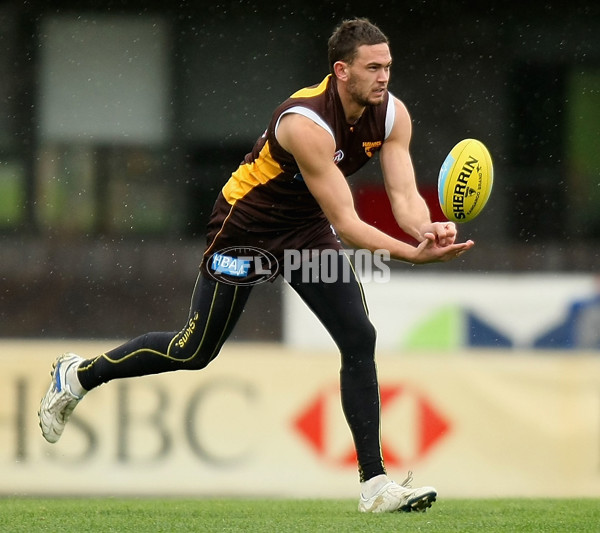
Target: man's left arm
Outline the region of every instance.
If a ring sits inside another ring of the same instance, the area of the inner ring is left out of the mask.
[[[454,243],[456,236],[456,228],[453,222],[432,222],[427,204],[418,191],[413,165],[409,150],[412,128],[410,116],[405,106],[394,97],[395,113],[395,120],[391,133],[382,146],[380,153],[380,159],[386,190],[396,222],[407,233],[420,242],[424,240],[426,234],[433,235],[437,244],[444,246]]]

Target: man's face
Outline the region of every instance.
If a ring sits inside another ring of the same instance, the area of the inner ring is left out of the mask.
[[[364,106],[381,104],[385,97],[390,76],[391,56],[387,43],[373,45],[361,45],[357,50],[357,54],[353,62],[347,65],[348,78],[347,83],[347,91],[357,104]]]

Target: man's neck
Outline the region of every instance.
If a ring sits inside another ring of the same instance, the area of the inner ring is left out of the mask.
[[[359,104],[355,101],[345,89],[344,84],[335,80],[337,90],[347,123],[351,125],[355,124],[360,118],[365,111],[366,107]]]
[[[342,105],[347,123],[352,125],[356,123],[360,119],[366,108],[366,107],[356,103],[345,91],[338,86],[339,94]]]

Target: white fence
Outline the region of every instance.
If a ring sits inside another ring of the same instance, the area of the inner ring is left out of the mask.
[[[448,274],[441,271],[434,274],[412,273],[396,274],[383,283],[365,283],[364,287],[371,318],[378,331],[378,345],[380,349],[397,351],[417,349],[435,350],[441,352],[464,347],[516,349],[600,349],[600,278],[591,275],[525,274]],[[284,299],[284,338],[287,345],[300,348],[329,348],[333,346],[328,334],[290,287],[285,286]]]

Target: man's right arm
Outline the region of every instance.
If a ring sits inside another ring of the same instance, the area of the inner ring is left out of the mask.
[[[424,263],[451,260],[471,246],[467,243],[454,244],[450,246],[441,247],[427,238],[416,247],[393,238],[361,220],[356,212],[351,191],[345,178],[334,162],[335,143],[330,134],[311,120],[299,114],[287,114],[281,119],[277,132],[277,138],[280,145],[294,157],[306,184],[342,241],[353,247],[373,251],[382,249],[389,250],[391,258],[414,263]]]

